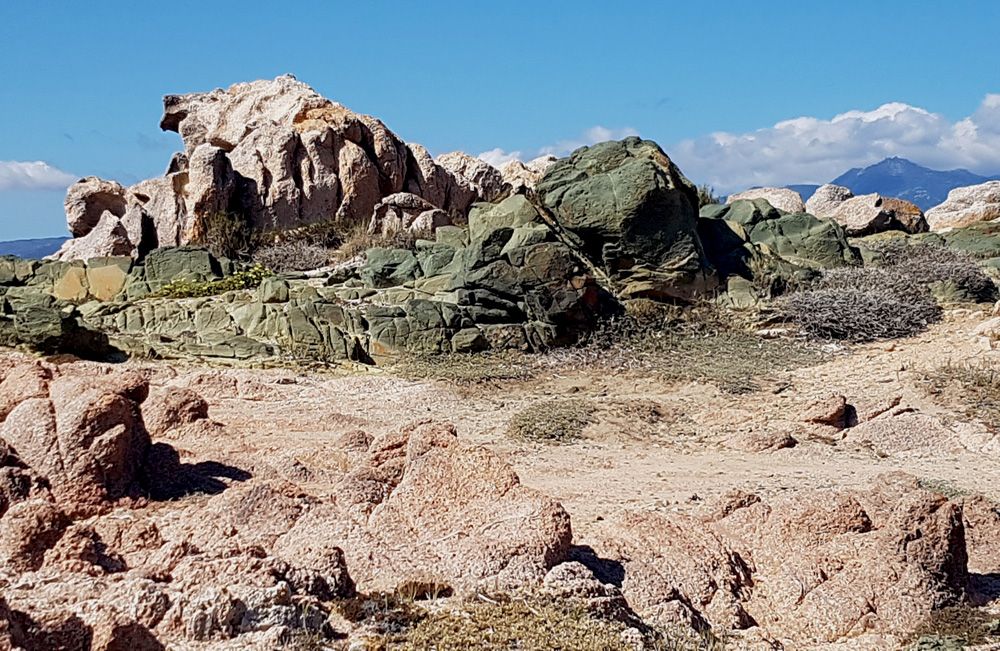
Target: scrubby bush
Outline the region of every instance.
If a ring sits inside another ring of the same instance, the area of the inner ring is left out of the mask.
[[[331,253],[327,248],[301,240],[284,242],[262,247],[255,251],[252,257],[255,262],[276,272],[297,271],[305,271],[319,268],[324,266],[330,261]]]
[[[924,330],[929,324],[940,320],[942,311],[926,286],[916,283],[895,268],[848,268],[827,271],[808,289],[790,294],[782,303],[783,312],[808,335],[814,338],[862,342],[909,336]]]
[[[260,235],[254,231],[248,219],[243,216],[230,212],[207,215],[202,222],[202,231],[195,236],[194,243],[206,247],[215,257],[236,258],[248,258],[253,251],[258,247],[260,240]]]
[[[265,278],[269,277],[273,273],[268,269],[258,264],[248,269],[236,272],[221,279],[205,281],[194,281],[181,279],[170,282],[151,295],[150,298],[193,298],[211,296],[231,291],[257,288]]]
[[[876,246],[871,249],[877,255],[876,266],[894,269],[914,282],[927,286],[942,285],[950,285],[960,295],[977,302],[993,301],[997,299],[997,289],[994,283],[982,270],[973,258],[965,253],[944,246],[921,243],[908,243],[904,241],[888,241]]]
[[[580,437],[585,427],[593,421],[595,409],[593,404],[585,400],[566,399],[545,401],[534,403],[515,415],[509,424],[507,432],[509,436],[526,440],[552,443],[567,442]]]
[[[780,305],[785,315],[813,338],[862,342],[910,336],[924,330],[929,325],[941,319],[942,311],[934,294],[979,301],[996,300],[997,288],[969,256],[944,247],[926,244],[891,241],[872,248],[876,258],[870,267],[852,267],[825,271],[812,285],[788,296]]]

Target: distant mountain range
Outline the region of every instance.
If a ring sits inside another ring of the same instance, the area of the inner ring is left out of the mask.
[[[1000,176],[986,177],[961,169],[942,171],[926,168],[904,158],[890,157],[868,167],[851,169],[830,182],[847,187],[857,195],[875,193],[908,200],[925,210],[944,202],[949,191],[955,188],[983,183],[992,180],[1000,180]],[[815,185],[800,184],[785,186],[800,193],[805,201],[820,187]]]
[[[55,253],[68,238],[66,237],[52,237],[50,238],[28,239],[8,241],[0,241],[0,255],[13,255],[23,258],[38,259]]]

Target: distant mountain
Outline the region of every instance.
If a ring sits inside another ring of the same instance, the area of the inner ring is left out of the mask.
[[[8,241],[0,241],[0,255],[14,255],[23,258],[38,259],[55,253],[68,238],[66,237],[53,237],[51,238],[28,239]]]
[[[1000,177],[984,177],[963,169],[944,171],[932,170],[902,158],[892,157],[867,167],[852,169],[833,180],[833,184],[847,187],[857,194],[879,193],[886,196],[902,198],[911,201],[922,209],[926,210],[944,201],[949,191],[955,188],[983,183]]]

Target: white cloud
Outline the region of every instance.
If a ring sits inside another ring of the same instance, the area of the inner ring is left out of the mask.
[[[700,138],[685,140],[668,149],[670,155],[688,177],[698,183],[710,183],[718,192],[727,193],[753,186],[827,182],[850,168],[868,165],[890,156],[900,156],[936,169],[966,168],[985,174],[1000,173],[1000,94],[988,94],[972,116],[953,122],[941,115],[900,102],[887,103],[871,111],[850,110],[827,120],[811,117],[801,117],[779,122],[772,127],[741,134],[718,132]]]
[[[478,158],[485,161],[494,167],[499,169],[503,165],[513,160],[523,160],[522,151],[514,151],[508,152],[500,148],[496,148],[479,154]]]
[[[577,148],[611,140],[616,140],[631,136],[639,136],[638,131],[630,127],[612,129],[601,125],[596,125],[586,130],[577,138],[561,140],[553,144],[539,148],[533,155],[525,156],[521,150],[507,151],[497,148],[478,154],[479,158],[498,168],[502,165],[512,160],[519,160],[524,161],[545,155],[566,156]]]
[[[0,191],[15,190],[58,190],[65,189],[79,178],[41,161],[29,162],[23,161],[0,161]]]

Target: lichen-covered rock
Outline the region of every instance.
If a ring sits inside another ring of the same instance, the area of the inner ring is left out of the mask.
[[[623,296],[661,298],[690,299],[715,287],[715,275],[709,270],[697,233],[698,205],[696,190],[655,143],[632,137],[621,141],[604,143],[579,149],[569,157],[553,164],[536,187],[538,201],[551,217],[560,233],[569,238],[586,257],[618,286]]]
[[[739,225],[753,244],[763,245],[788,262],[801,267],[812,268],[830,268],[861,263],[860,253],[848,243],[844,229],[834,221],[818,219],[806,213],[786,213],[775,208],[764,199],[742,200],[724,206],[712,205],[704,207],[701,212],[702,219],[722,219]]]

